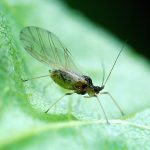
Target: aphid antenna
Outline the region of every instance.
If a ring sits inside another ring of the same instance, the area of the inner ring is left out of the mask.
[[[44,76],[35,77],[28,79],[21,79],[23,83],[24,82],[31,80],[42,78],[50,76],[48,75],[42,75]]]
[[[120,55],[124,48],[127,41],[127,39],[124,44],[123,44],[121,49],[118,54],[114,62],[112,67],[111,68],[109,73],[105,81],[105,69],[103,61],[102,60],[101,66],[102,64],[102,73],[103,71],[102,82],[101,87],[103,90],[107,82],[110,77],[111,74],[113,70]],[[124,113],[121,108],[117,103],[110,93],[108,92],[103,92],[100,94],[105,94],[109,95],[109,96],[112,100],[120,112],[123,117]],[[94,97],[96,97],[104,114],[105,116],[105,120],[106,118],[107,123],[109,123],[108,120],[107,116],[103,107],[97,95]]]
[[[104,61],[101,61],[102,73],[102,80],[101,87],[105,86],[104,85],[105,77],[105,72]]]
[[[102,82],[103,83],[102,86],[105,86],[108,80],[110,78],[110,76],[116,64],[119,57],[122,52],[125,46],[125,44],[127,43],[127,39],[125,42],[122,46],[121,50],[119,52],[113,64],[112,68],[110,69],[110,71],[104,83]],[[103,67],[104,67],[104,64]],[[102,71],[105,72],[105,71]],[[103,70],[104,70],[104,69]],[[104,74],[104,73],[103,74]],[[104,76],[104,75],[103,75]],[[104,78],[104,77],[103,78]],[[104,79],[103,79],[104,80]]]

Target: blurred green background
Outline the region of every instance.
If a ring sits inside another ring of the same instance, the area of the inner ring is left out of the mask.
[[[47,114],[43,113],[56,99],[64,94],[66,91],[59,87],[48,78],[22,83],[20,78],[28,78],[47,74],[50,68],[42,64],[30,56],[23,48],[19,40],[19,32],[23,27],[32,25],[41,27],[51,31],[57,35],[70,51],[74,58],[75,62],[84,74],[88,75],[92,78],[95,85],[100,85],[102,78],[101,60],[105,61],[104,62],[107,75],[119,51],[124,43],[115,35],[110,32],[106,28],[96,25],[85,17],[81,12],[70,9],[62,0],[34,0],[1,0],[0,5],[0,149],[3,150],[38,150],[42,149],[47,150],[55,150],[59,149],[72,150],[78,149],[111,150],[133,150],[150,149],[150,121],[149,117],[150,113],[150,87],[149,83],[150,79],[150,65],[143,57],[135,53],[132,47],[126,44],[125,48],[118,61],[108,82],[105,90],[110,92],[121,106],[125,113],[125,118],[121,116],[109,97],[105,96],[100,97],[108,117],[110,121],[109,125],[104,122],[104,116],[95,99],[85,99],[81,96],[77,95],[66,97]],[[51,84],[46,88],[44,87],[48,84]]]
[[[150,27],[149,29],[150,23],[149,19],[150,17],[150,12],[149,14],[150,6],[148,2],[149,1],[133,0],[120,0],[92,0],[94,1],[88,0],[83,0],[79,1],[75,0],[64,0],[67,4],[67,5],[76,10],[78,10],[95,23],[104,27],[115,34],[117,34],[117,38],[118,37],[123,40],[127,38],[128,40],[128,44],[133,46],[136,52],[140,53],[148,59],[150,59],[150,55],[149,51],[150,51],[149,43]]]

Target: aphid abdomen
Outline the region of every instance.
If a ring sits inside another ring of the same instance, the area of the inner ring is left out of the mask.
[[[54,70],[50,72],[50,75],[51,77],[54,81],[56,83],[60,86],[64,88],[69,90],[73,90],[75,93],[83,95],[87,93],[87,89],[88,85],[87,81],[84,79],[85,78],[73,72],[60,70]]]
[[[73,90],[74,90],[74,86],[73,86],[76,81],[74,80],[76,80],[72,74],[68,72],[60,70],[54,70],[50,72],[51,74],[50,75],[51,77],[54,81],[56,83],[60,86],[66,89]]]

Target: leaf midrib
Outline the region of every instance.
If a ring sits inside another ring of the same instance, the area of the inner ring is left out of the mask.
[[[122,126],[129,126],[143,130],[147,130],[150,131],[150,126],[140,124],[128,121],[122,120],[109,120],[109,124],[107,124],[105,120],[93,120],[91,121],[73,121],[57,123],[51,123],[36,127],[28,129],[29,130],[23,130],[25,131],[14,135],[15,136],[11,135],[11,137],[7,138],[0,142],[0,147],[4,147],[10,144],[12,144],[19,141],[27,138],[30,137],[37,135],[46,131],[52,130],[54,131],[66,128],[72,128],[84,126],[89,125],[105,125],[107,126],[118,125],[118,124]]]

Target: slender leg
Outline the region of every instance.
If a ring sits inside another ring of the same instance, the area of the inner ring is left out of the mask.
[[[22,82],[25,82],[31,80],[42,78],[51,76],[49,75],[45,75],[43,76],[35,77],[28,79],[21,79]]]
[[[109,123],[109,122],[106,114],[102,104],[101,103],[98,97],[96,96],[94,97],[96,97],[99,104],[105,116],[105,118],[107,122],[108,125]]]
[[[71,95],[75,93],[67,93],[62,96],[51,105],[45,112],[45,113],[49,113],[47,112],[54,106],[63,98],[68,95]]]
[[[125,115],[121,108],[114,98],[113,97],[109,92],[103,92],[100,94],[105,94],[109,95],[109,96],[117,107],[123,117]]]

